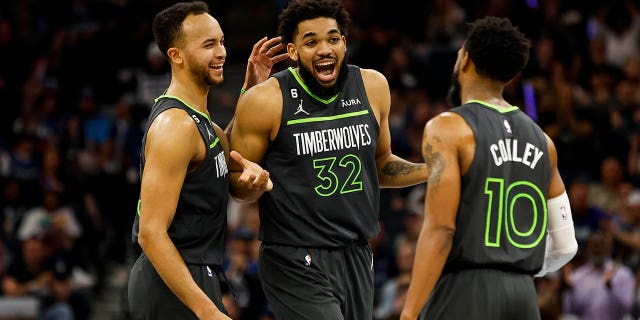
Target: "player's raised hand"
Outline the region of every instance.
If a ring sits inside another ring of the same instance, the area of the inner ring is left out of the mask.
[[[269,39],[269,38],[265,36],[254,44],[251,54],[248,60],[247,68],[245,78],[244,89],[247,89],[266,80],[270,76],[271,70],[274,64],[288,58],[288,53],[279,53],[284,49],[285,45],[281,42],[281,38],[280,36]]]
[[[270,191],[273,187],[273,183],[270,178],[269,172],[265,170],[259,165],[251,161],[244,158],[241,154],[236,151],[231,151],[230,155],[232,159],[241,165],[242,169],[242,173],[238,179],[238,181],[249,189],[255,191],[263,191],[261,192]]]

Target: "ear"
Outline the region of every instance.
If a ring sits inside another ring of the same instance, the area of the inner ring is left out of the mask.
[[[347,50],[347,44],[346,37],[343,35],[341,36],[344,48],[345,53]]]
[[[467,71],[468,71],[468,69],[473,63],[469,56],[467,51],[463,51],[463,55],[460,64],[460,70]]]
[[[173,63],[180,64],[183,62],[183,58],[182,55],[181,50],[175,47],[172,47],[167,50],[167,54],[169,58]]]
[[[297,49],[296,49],[294,44],[292,43],[288,43],[287,46],[287,50],[289,57],[293,60],[297,62],[299,58],[298,55]]]

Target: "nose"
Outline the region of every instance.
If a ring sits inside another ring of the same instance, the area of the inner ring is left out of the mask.
[[[225,46],[221,44],[222,45],[217,46],[216,49],[215,51],[214,49],[214,54],[216,58],[222,59],[226,58],[227,53],[226,50]]]
[[[330,55],[332,51],[331,50],[331,46],[328,42],[324,41],[323,41],[319,43],[318,48],[317,54],[320,56],[323,56]]]

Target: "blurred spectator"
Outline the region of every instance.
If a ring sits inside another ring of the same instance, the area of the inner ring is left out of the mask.
[[[621,68],[630,57],[640,54],[640,49],[638,39],[640,36],[640,15],[634,1],[613,1],[612,2],[601,5],[593,16],[591,20],[595,28],[595,34],[603,36],[605,40],[606,52],[606,58],[609,63]]]
[[[83,232],[71,207],[65,204],[61,198],[60,191],[54,190],[44,190],[42,198],[42,204],[27,211],[21,224],[18,230],[18,238],[22,241],[35,237],[42,237],[49,236],[53,242],[49,245],[56,245],[56,249],[71,251],[74,246],[74,242]]]
[[[578,252],[574,260],[581,262],[584,258],[584,253],[589,236],[600,229],[603,222],[610,217],[605,212],[599,208],[589,204],[589,184],[585,181],[578,179],[574,179],[568,187],[568,192],[574,224],[576,239],[578,243]]]
[[[156,98],[163,94],[166,89],[169,85],[171,78],[170,71],[170,67],[165,56],[165,53],[161,52],[155,42],[150,42],[146,48],[144,65],[134,69],[123,69],[119,76],[121,81],[125,83],[130,83],[130,91],[134,94],[136,103],[150,108]]]
[[[541,320],[560,320],[562,315],[562,304],[560,292],[562,284],[559,271],[547,274],[543,277],[539,278],[535,278],[535,282],[538,299],[538,303],[540,310]]]
[[[622,207],[621,197],[629,185],[624,179],[624,168],[620,160],[614,157],[607,157],[602,161],[600,169],[600,180],[591,183],[589,193],[589,203],[602,209],[609,214],[615,214],[620,212]]]
[[[36,141],[34,137],[30,135],[18,135],[13,142],[12,148],[10,154],[9,172],[9,176],[17,178],[26,183],[35,183],[39,175],[36,150]]]
[[[615,241],[614,253],[616,261],[620,261],[634,270],[640,270],[640,189],[636,189],[627,196],[622,209],[621,213],[606,223],[604,225]]]
[[[640,185],[640,132],[636,132],[630,136],[630,144],[629,155],[627,163],[627,170],[633,181],[636,185]]]
[[[601,232],[596,232],[589,237],[587,245],[587,263],[572,271],[570,266],[563,268],[567,289],[563,296],[563,309],[565,313],[575,315],[580,319],[595,319],[604,320],[623,319],[631,314],[635,291],[635,278],[633,272],[627,267],[613,261],[611,257],[613,248],[612,238],[608,234]]]
[[[20,180],[15,178],[3,179],[2,188],[2,192],[3,202],[0,206],[0,224],[2,227],[0,230],[0,242],[4,241],[9,250],[14,253],[17,253],[20,245],[18,240],[17,233],[27,210],[27,205],[25,198],[23,187]]]
[[[415,245],[416,243],[422,227],[424,216],[424,199],[426,192],[426,188],[424,184],[421,184],[413,187],[406,198],[406,212],[404,219],[405,230],[396,236],[394,242],[394,252],[396,252],[401,245],[406,242],[411,243]]]
[[[29,238],[23,242],[21,254],[10,266],[2,281],[4,295],[10,297],[32,295],[39,298],[41,310],[39,320],[61,320],[74,319],[73,311],[69,303],[69,298],[71,294],[70,269],[62,262],[55,263],[51,258],[51,251],[44,240],[37,238]]]
[[[411,272],[415,255],[416,244],[412,242],[406,241],[400,244],[396,251],[395,263],[398,269],[398,272],[396,276],[385,281],[381,287],[379,293],[379,299],[377,304],[374,309],[374,319],[379,320],[387,319],[393,315],[399,315],[401,308],[397,310],[397,300],[401,294],[401,287],[411,276]]]

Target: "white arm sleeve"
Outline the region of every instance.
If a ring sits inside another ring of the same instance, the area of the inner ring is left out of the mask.
[[[547,273],[558,270],[573,258],[577,252],[578,246],[576,239],[569,200],[565,191],[563,194],[547,201],[548,215],[547,233],[545,254],[543,266],[536,276],[539,277],[543,276]]]

